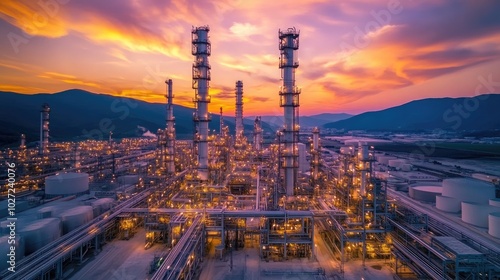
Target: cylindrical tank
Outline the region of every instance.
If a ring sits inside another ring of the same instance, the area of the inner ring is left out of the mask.
[[[96,217],[103,213],[111,208],[114,202],[114,199],[110,198],[102,198],[92,202],[91,205],[93,208],[94,217]]]
[[[493,212],[488,215],[488,229],[489,227],[488,233],[492,236],[498,238],[500,238],[500,212]]]
[[[442,190],[442,187],[438,186],[414,186],[409,188],[409,196],[414,199],[417,200],[427,202],[436,202],[436,196],[441,194]]]
[[[93,216],[93,210],[92,206],[77,206],[77,207],[69,209],[57,215],[62,220],[63,235],[71,231],[92,220]]]
[[[14,239],[9,239],[9,236],[4,236],[0,237],[0,254],[1,258],[0,265],[0,271],[4,271],[10,266],[9,261],[14,261],[15,264],[24,257],[25,248],[24,243],[22,239],[18,234]],[[11,247],[14,247],[14,251],[11,253]]]
[[[46,177],[45,182],[45,192],[47,196],[55,196],[60,195],[67,196],[71,195],[84,193],[89,190],[89,175],[86,173],[62,173],[60,174]]]
[[[29,224],[22,228],[20,228],[18,232],[21,236],[25,243],[25,255],[29,255],[39,249],[51,242],[55,240],[61,236],[61,223],[60,219],[56,218],[47,218],[45,219],[37,220]]]
[[[443,190],[442,195],[445,196],[457,198],[458,200],[463,201],[476,202],[482,204],[488,204],[490,198],[495,198],[495,189],[494,185],[489,183],[474,179],[468,178],[452,178],[443,180],[442,187],[443,185]]]
[[[493,198],[489,200],[489,205],[497,207],[500,207],[500,198]]]
[[[453,213],[457,213],[460,212],[461,208],[461,201],[455,198],[441,195],[437,195],[436,198],[436,208],[442,211]]]
[[[499,212],[500,208],[491,206],[487,204],[481,204],[474,202],[461,202],[462,210],[462,221],[479,227],[488,228],[488,215],[493,212]]]

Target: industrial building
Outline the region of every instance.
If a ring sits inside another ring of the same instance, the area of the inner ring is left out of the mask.
[[[192,28],[192,86],[194,93],[193,124],[196,128],[192,140],[176,140],[173,80],[166,79],[165,127],[158,130],[157,139],[137,138],[105,141],[49,142],[49,108],[46,103],[42,108],[39,148],[26,148],[23,136],[18,150],[1,152],[1,160],[15,160],[18,164],[17,203],[16,274],[9,273],[5,260],[1,265],[1,279],[170,279],[282,279],[298,274],[304,279],[357,279],[361,275],[400,279],[499,279],[500,272],[500,198],[496,197],[497,185],[471,176],[451,176],[429,168],[416,169],[422,164],[400,155],[377,152],[366,140],[340,139],[339,148],[324,147],[319,128],[313,129],[309,140],[299,140],[300,122],[298,110],[301,91],[296,84],[300,32],[295,27],[278,31],[279,66],[282,80],[277,96],[283,109],[284,125],[277,132],[273,141],[264,142],[262,118],[255,118],[252,132],[245,133],[243,122],[243,80],[235,82],[235,131],[230,131],[221,119],[218,134],[209,134],[208,126],[212,119],[209,112],[211,71],[209,60],[212,51],[208,25]],[[10,248],[5,245],[10,233],[8,217],[1,220],[0,250],[4,259]],[[2,195],[6,197],[8,186],[2,183]]]

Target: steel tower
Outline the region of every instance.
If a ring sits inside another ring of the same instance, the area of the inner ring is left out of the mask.
[[[298,118],[299,95],[300,91],[295,84],[295,69],[299,66],[297,52],[299,45],[299,32],[294,28],[289,28],[284,31],[279,30],[279,44],[280,56],[279,65],[283,82],[279,92],[280,98],[280,107],[284,107],[284,122],[282,142],[284,146],[282,153],[282,167],[284,170],[284,184],[286,191],[286,195],[290,196],[294,195],[294,190],[297,179],[298,161],[298,151],[297,147],[299,127]]]
[[[239,81],[236,82],[235,92],[236,98],[236,107],[235,114],[236,132],[235,134],[237,139],[243,136],[244,132],[243,119],[243,82],[239,80]]]
[[[40,133],[40,137],[39,154],[42,155],[46,154],[48,152],[49,138],[49,118],[50,108],[48,104],[45,102],[42,106],[41,114]]]
[[[192,69],[192,73],[193,79],[192,86],[195,91],[195,96],[194,101],[196,105],[196,110],[194,114],[194,122],[197,124],[198,132],[196,139],[198,146],[198,176],[200,180],[204,181],[208,180],[208,125],[211,119],[211,118],[208,112],[208,105],[210,102],[210,97],[208,93],[210,77],[210,66],[208,58],[211,53],[211,46],[208,35],[209,29],[208,25],[192,28],[192,53],[195,57]]]
[[[166,155],[165,153],[166,161],[166,170],[168,174],[174,174],[175,172],[174,158],[175,154],[174,150],[175,142],[175,118],[173,112],[173,101],[172,84],[172,80],[168,78],[165,82],[167,86],[167,92],[166,99],[167,97],[166,116],[166,128],[165,132],[166,144]]]
[[[259,116],[257,116],[254,122],[254,126],[253,137],[254,135],[253,143],[255,151],[260,152],[262,147],[262,136],[261,117]]]

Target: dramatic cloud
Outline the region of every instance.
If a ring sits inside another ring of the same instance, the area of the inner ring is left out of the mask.
[[[296,74],[296,85],[304,90],[301,96],[301,114],[349,108],[356,112],[356,105],[367,109],[365,101],[375,98],[392,105],[391,100],[406,101],[422,98],[423,93],[418,86],[427,83],[425,94],[432,96],[443,91],[439,84],[454,76],[471,76],[471,79],[457,79],[457,89],[446,93],[453,96],[472,95],[478,69],[488,71],[500,63],[500,32],[499,1],[479,0],[475,1],[431,0],[410,1],[398,0],[368,0],[334,1],[323,0],[289,1],[182,0],[158,1],[113,0],[59,1],[4,0],[0,6],[0,33],[5,37],[0,42],[0,89],[29,93],[59,91],[69,87],[78,87],[103,93],[132,97],[155,102],[164,102],[165,79],[170,78],[174,80],[175,103],[193,106],[191,32],[193,26],[210,25],[210,49],[212,110],[222,107],[231,114],[234,109],[234,81],[243,79],[246,102],[245,112],[260,114],[274,110],[279,103],[278,88],[281,82],[281,71],[278,67],[278,29],[295,27],[300,30],[299,65]],[[394,95],[396,91],[405,91],[404,97]],[[263,102],[274,105],[262,106]]]

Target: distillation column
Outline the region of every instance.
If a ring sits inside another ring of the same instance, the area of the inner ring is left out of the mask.
[[[49,117],[50,109],[49,105],[46,103],[42,105],[41,116],[40,137],[39,154],[42,155],[46,154],[48,152],[49,138]]]
[[[194,101],[196,105],[196,111],[194,115],[194,120],[197,124],[198,130],[198,134],[196,138],[198,146],[198,166],[197,170],[199,179],[203,181],[208,180],[208,125],[211,120],[208,111],[208,105],[210,102],[210,97],[208,93],[210,77],[210,65],[208,59],[211,53],[211,46],[208,35],[209,29],[208,25],[199,27],[193,28],[192,33],[192,53],[195,57],[192,70],[193,81],[192,86],[195,91],[195,96]]]
[[[255,151],[260,152],[262,148],[262,136],[261,117],[259,116],[257,116],[254,122],[254,126],[253,137],[254,137],[253,142]]]
[[[316,126],[311,133],[313,133],[312,146],[312,177],[313,181],[318,179],[319,167],[319,157],[320,153],[319,136],[319,130]]]
[[[223,117],[223,109],[224,108],[220,107],[220,116],[219,133],[221,137],[223,134],[223,128],[224,124]]]
[[[167,174],[174,174],[175,172],[174,156],[175,156],[174,148],[175,144],[175,118],[173,112],[173,101],[172,84],[172,80],[168,78],[165,82],[167,86],[167,95],[166,120],[165,141],[166,139],[165,161]]]
[[[236,129],[236,131],[235,136],[236,134],[236,139],[238,139],[242,137],[244,132],[243,121],[243,84],[240,80],[236,82],[235,92],[236,98],[235,123]]]
[[[359,164],[359,168],[361,172],[361,178],[360,195],[364,197],[366,194],[366,180],[367,182],[366,174],[369,168],[369,161],[368,163],[369,158],[368,147],[366,143],[363,143],[359,142],[359,150],[358,154]]]
[[[297,179],[298,161],[298,154],[297,147],[299,127],[298,120],[298,111],[300,90],[295,86],[295,69],[299,66],[298,62],[297,51],[299,47],[299,32],[294,28],[290,28],[285,31],[279,30],[279,42],[280,56],[279,67],[281,71],[283,82],[279,92],[280,98],[280,106],[284,108],[284,124],[282,142],[284,146],[282,153],[282,168],[284,168],[284,184],[286,191],[286,195],[290,196],[294,195],[295,184]]]

